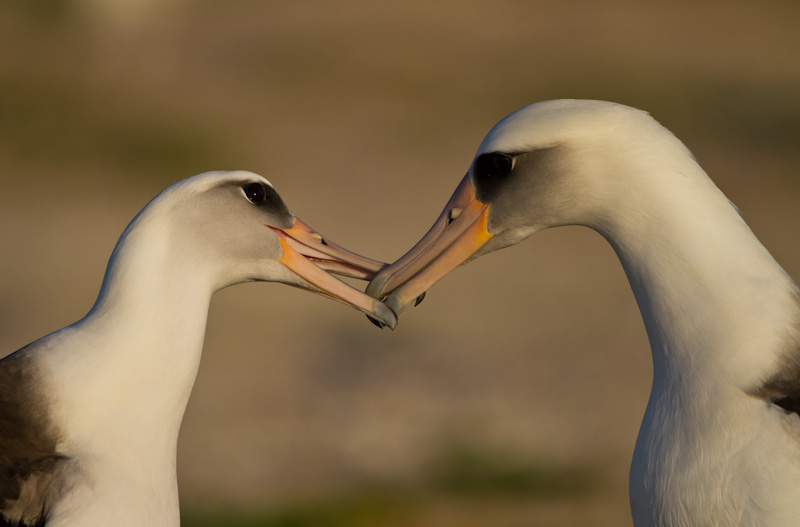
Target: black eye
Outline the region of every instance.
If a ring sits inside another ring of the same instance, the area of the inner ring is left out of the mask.
[[[506,176],[510,174],[513,168],[513,158],[507,154],[499,153],[488,153],[480,156],[476,161],[476,174],[479,176]]]
[[[265,190],[262,184],[258,183],[249,183],[243,187],[243,189],[248,200],[249,200],[253,203],[260,203],[264,201],[266,195]]]
[[[506,175],[510,174],[513,167],[513,161],[511,157],[504,154],[494,154],[491,159],[493,167],[498,175]]]

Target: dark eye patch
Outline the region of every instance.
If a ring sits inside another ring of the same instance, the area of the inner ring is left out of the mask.
[[[248,200],[257,206],[267,208],[271,214],[281,217],[291,218],[292,215],[280,196],[272,186],[259,182],[250,182],[242,184],[241,188]]]
[[[486,178],[507,176],[512,172],[514,163],[513,157],[507,154],[496,152],[481,154],[475,162],[475,176],[481,178]]]
[[[474,162],[473,167],[473,182],[479,199],[487,204],[499,191],[499,189],[507,185],[512,178],[512,174],[514,167],[514,159],[511,155],[499,152],[491,152],[480,155]]]
[[[265,190],[263,185],[259,183],[249,183],[244,186],[243,189],[247,198],[253,203],[260,203],[264,201],[266,194]]]
[[[477,198],[484,203],[491,203],[498,199],[502,194],[508,194],[532,192],[532,188],[543,180],[550,178],[559,172],[558,166],[563,155],[563,150],[556,145],[523,152],[507,153],[493,152],[480,155],[474,162],[472,169],[472,180],[476,193]]]

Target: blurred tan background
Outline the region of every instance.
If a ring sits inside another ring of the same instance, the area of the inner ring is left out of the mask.
[[[355,2],[12,0],[0,4],[0,347],[2,355],[81,317],[93,304],[111,248],[127,223],[152,196],[178,179],[208,170],[249,169],[269,178],[296,214],[338,243],[375,258],[392,262],[427,230],[464,173],[482,137],[498,119],[527,103],[554,98],[607,99],[646,109],[681,138],[727,195],[744,211],[757,235],[794,277],[800,277],[800,181],[795,167],[800,161],[800,4],[792,1],[734,2],[445,1]],[[626,473],[651,382],[650,354],[641,321],[624,275],[610,247],[590,230],[563,227],[461,268],[433,289],[423,304],[405,313],[396,332],[377,330],[357,311],[277,284],[250,284],[221,291],[212,302],[203,362],[183,426],[178,458],[184,525],[297,526],[507,526],[630,525]]]

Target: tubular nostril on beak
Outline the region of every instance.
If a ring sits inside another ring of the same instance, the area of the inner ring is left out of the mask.
[[[463,210],[462,208],[458,207],[453,207],[455,208],[451,209],[448,215],[448,224],[452,223],[455,219],[459,217]]]

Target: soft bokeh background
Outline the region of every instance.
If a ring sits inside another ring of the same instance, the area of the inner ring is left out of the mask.
[[[154,194],[178,179],[211,169],[249,169],[270,178],[296,214],[341,244],[378,259],[393,261],[425,232],[464,173],[481,138],[500,117],[532,101],[563,97],[609,99],[646,109],[684,140],[720,187],[745,212],[755,232],[792,276],[800,277],[800,181],[795,167],[800,160],[800,4],[792,1],[732,2],[449,1],[359,2],[10,0],[0,3],[0,339],[2,355],[79,318],[92,306],[110,250],[126,224]],[[541,233],[524,244],[471,263],[436,286],[422,305],[405,313],[396,332],[378,331],[359,312],[276,283],[239,286],[220,292],[212,302],[203,362],[184,423],[178,455],[184,525],[481,526],[628,525],[627,470],[651,379],[650,356],[638,312],[619,264],[603,239],[585,228],[564,228]]]

